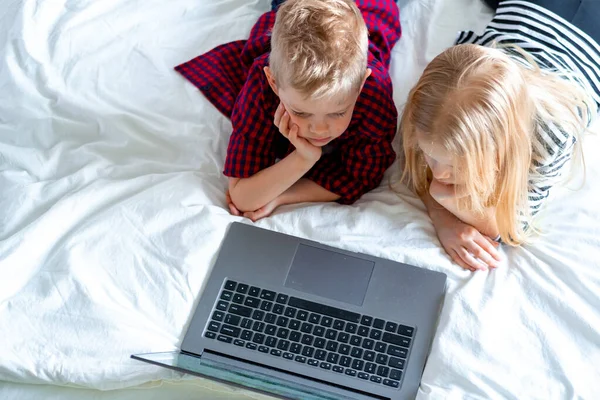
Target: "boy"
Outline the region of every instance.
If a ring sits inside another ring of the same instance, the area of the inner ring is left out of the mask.
[[[231,118],[233,127],[223,173],[229,177],[228,203],[231,213],[256,220],[268,216],[279,205],[306,202],[338,201],[343,204],[351,204],[368,191],[379,185],[385,171],[396,158],[391,143],[396,131],[397,111],[392,98],[392,86],[388,71],[391,49],[400,37],[399,10],[393,0],[328,0],[286,0],[278,9],[263,14],[253,28],[248,39],[225,44],[175,68],[194,84],[225,115]]]

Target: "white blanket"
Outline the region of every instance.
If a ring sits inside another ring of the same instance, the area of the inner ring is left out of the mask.
[[[129,359],[131,353],[173,350],[179,346],[203,284],[229,223],[241,219],[229,215],[223,194],[227,183],[221,172],[231,125],[194,87],[171,68],[224,42],[245,38],[258,16],[269,8],[269,0],[21,0],[0,0],[0,338],[0,380],[109,389],[128,387],[153,380],[178,378],[177,374]],[[494,272],[470,273],[453,264],[441,247],[421,201],[403,187],[391,190],[387,184],[399,178],[398,164],[391,166],[382,185],[350,207],[333,204],[306,204],[282,207],[271,217],[257,222],[258,226],[447,273],[449,287],[419,393],[421,398],[600,398],[600,237],[598,136],[585,141],[586,181],[579,190],[556,189],[540,224],[546,233],[536,243],[520,248],[502,248],[503,265]],[[414,0],[402,8],[403,36],[393,53],[392,70],[397,106],[402,108],[407,92],[429,60],[452,43],[459,29],[480,29],[492,15],[479,0]],[[578,187],[577,177],[569,186]]]

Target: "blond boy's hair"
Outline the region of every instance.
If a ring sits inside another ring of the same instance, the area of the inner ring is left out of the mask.
[[[405,162],[402,180],[418,193],[427,192],[429,185],[428,178],[429,170],[417,142],[417,133],[444,147],[453,158],[454,176],[461,178],[469,195],[459,200],[459,207],[481,214],[488,207],[496,207],[496,220],[503,242],[513,245],[521,244],[530,237],[532,230],[524,228],[531,225],[531,215],[528,204],[528,181],[531,173],[535,173],[533,147],[534,136],[540,125],[551,121],[576,137],[585,130],[587,105],[590,100],[581,89],[554,73],[542,72],[532,58],[519,48],[512,47],[527,63],[517,62],[502,50],[469,44],[450,47],[430,63],[409,95],[401,121]]]
[[[289,86],[310,98],[315,99],[341,94],[349,94],[353,90],[359,90],[366,72],[368,45],[368,33],[363,17],[353,0],[287,0],[278,9],[272,33],[269,63],[277,85],[282,88]]]

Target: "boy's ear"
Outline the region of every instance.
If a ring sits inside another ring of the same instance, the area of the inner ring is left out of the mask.
[[[360,88],[359,93],[361,92],[368,77],[371,75],[372,71],[370,68],[367,68],[366,72],[364,77]]]
[[[264,66],[264,72],[266,76],[268,82],[274,93],[278,96],[278,89],[273,75],[271,69],[270,71],[270,67],[266,66],[265,68]]]

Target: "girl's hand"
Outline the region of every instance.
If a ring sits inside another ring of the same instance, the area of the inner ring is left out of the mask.
[[[305,160],[313,165],[319,160],[322,154],[322,148],[313,145],[305,139],[299,136],[299,127],[291,121],[288,113],[281,102],[275,112],[274,121],[275,126],[279,128],[280,133],[292,143],[296,149],[297,153]]]
[[[433,219],[437,235],[443,247],[453,260],[462,267],[471,271],[493,269],[498,267],[501,259],[497,248],[499,244],[488,237],[482,234],[476,229],[470,225],[466,224],[446,209],[442,209],[435,211],[438,213],[437,218]]]

